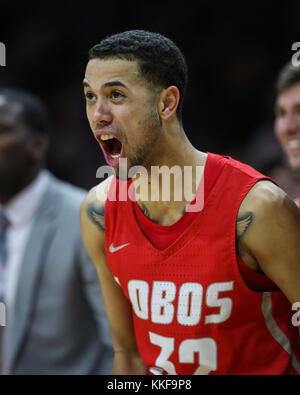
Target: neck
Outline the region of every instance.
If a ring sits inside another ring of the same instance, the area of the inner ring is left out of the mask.
[[[183,129],[179,125],[169,130],[163,130],[155,145],[152,150],[152,154],[148,157],[146,162],[144,165],[149,173],[151,172],[151,167],[156,166],[167,166],[170,168],[174,166],[179,166],[183,167],[185,166],[192,165],[198,160],[197,158],[199,151],[195,149],[191,143],[188,139]]]
[[[30,172],[26,174],[26,176],[21,179],[21,182],[16,176],[15,178],[15,182],[10,183],[6,188],[1,188],[0,191],[0,203],[2,204],[6,204],[12,199],[20,192],[33,182],[33,181],[37,176],[39,172],[40,168],[35,168]]]
[[[186,205],[190,203],[193,198],[200,181],[203,175],[207,154],[197,150],[189,141],[183,129],[179,128],[168,133],[162,133],[162,136],[153,148],[153,153],[144,166],[147,170],[146,174],[138,174],[133,180],[135,188],[137,201],[140,206],[147,211],[148,216],[153,220],[158,217],[167,213],[175,218],[183,213]]]

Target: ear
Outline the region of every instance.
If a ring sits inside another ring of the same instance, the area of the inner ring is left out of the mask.
[[[176,115],[176,111],[178,106],[180,97],[180,93],[177,87],[175,86],[169,86],[169,87],[163,90],[160,95],[159,100],[159,104],[158,108],[159,114],[162,120],[168,121],[172,116]]]
[[[44,156],[48,147],[49,142],[47,137],[40,134],[34,134],[33,136],[31,148],[33,157],[37,160],[41,160]]]

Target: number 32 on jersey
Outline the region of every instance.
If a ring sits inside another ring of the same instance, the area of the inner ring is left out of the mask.
[[[149,293],[150,289],[149,285],[146,281],[138,280],[132,280],[128,282],[128,292],[135,314],[140,318],[146,320],[151,319],[152,322],[159,324],[170,324],[174,321],[175,311],[174,301],[177,295],[177,289],[175,284],[171,282],[154,281],[152,287],[152,293],[150,297]],[[213,370],[217,370],[217,346],[215,340],[208,337],[197,339],[186,339],[181,342],[178,349],[178,359],[179,363],[195,363],[195,356],[198,355],[198,360],[199,366],[194,374],[208,373]],[[199,283],[188,282],[181,285],[178,292],[177,312],[176,317],[178,324],[185,326],[194,326],[200,324],[203,299],[203,286]],[[219,307],[219,314],[209,314],[204,317],[204,324],[225,322],[230,316],[232,311],[232,299],[228,297],[219,297],[219,292],[229,291],[233,290],[234,281],[213,283],[207,287],[205,302],[207,307]],[[159,346],[161,350],[155,364],[157,367],[162,368],[170,374],[176,374],[175,366],[169,359],[174,351],[175,340],[149,331],[149,339],[152,344]]]

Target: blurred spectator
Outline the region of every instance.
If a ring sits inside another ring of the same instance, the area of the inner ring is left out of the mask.
[[[251,139],[246,143],[245,151],[235,157],[246,162],[264,174],[274,179],[287,194],[293,199],[300,196],[300,176],[297,172],[291,171],[290,167],[279,143],[274,134],[274,122],[267,122],[256,130]]]
[[[244,161],[275,180],[288,194],[292,198],[299,204],[300,188],[300,109],[300,68],[295,67],[290,63],[282,68],[281,72],[277,75],[275,105],[275,134],[274,131],[274,116],[269,120],[265,122],[253,133],[252,138],[246,141],[245,148],[239,159]],[[272,108],[274,114],[274,95],[272,95]]]
[[[293,66],[293,63],[287,63],[280,72],[276,84],[276,93],[277,95],[275,109],[275,134],[285,154],[292,172],[297,174],[297,178],[299,187],[299,195],[296,201],[299,207],[300,207],[300,135],[300,67]]]
[[[43,161],[47,147],[47,113],[42,103],[34,96],[24,91],[8,88],[0,90],[0,212],[2,219],[0,223],[0,302],[5,302],[7,319],[6,327],[0,327],[0,340],[2,344],[1,365],[3,374],[107,374],[111,371],[112,353],[110,334],[101,298],[101,292],[95,267],[89,259],[81,240],[79,220],[79,207],[85,195],[85,191],[55,178],[52,174],[43,168]]]

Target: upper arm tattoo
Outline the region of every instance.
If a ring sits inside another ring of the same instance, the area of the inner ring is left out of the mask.
[[[99,230],[104,231],[104,218],[105,204],[104,204],[100,206],[96,206],[95,204],[91,203],[89,203],[86,208],[86,211],[89,218],[98,228]]]
[[[238,242],[241,238],[242,238],[249,228],[253,222],[254,216],[252,212],[248,212],[238,217],[237,216],[236,227],[236,234]]]
[[[239,242],[245,234],[251,225],[254,217],[252,212],[245,212],[247,213],[241,215],[237,217],[236,224],[236,231],[237,247],[237,251],[241,258],[245,258],[246,252]]]

